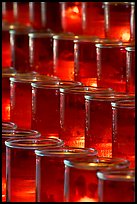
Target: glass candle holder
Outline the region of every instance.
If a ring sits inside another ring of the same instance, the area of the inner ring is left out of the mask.
[[[8,25],[3,25],[2,28],[2,69],[6,68],[11,66],[11,57],[10,42],[10,33],[9,35],[10,26]],[[5,3],[7,2],[2,2]]]
[[[17,125],[16,124],[12,122],[2,121],[2,130],[8,130],[12,129],[10,130],[17,129]]]
[[[53,63],[54,75],[59,77],[60,79],[65,80],[74,80],[74,44],[73,40],[77,37],[72,34],[60,34],[58,35],[54,35],[53,38]]]
[[[30,130],[26,130],[14,129],[16,128],[15,124],[11,123],[4,124],[4,128],[3,126],[3,122],[2,125],[2,202],[6,202],[6,150],[5,141],[12,138],[12,139],[19,138],[23,138],[21,139],[28,137],[40,137],[40,133],[36,132],[38,131]]]
[[[44,30],[48,29],[53,31],[54,32],[58,32],[56,33],[62,32],[61,23],[61,15],[60,6],[59,2],[29,2],[30,16],[31,26],[36,29],[44,29]]]
[[[6,185],[7,183],[6,200],[8,202],[35,202],[36,194],[35,195],[35,190],[36,162],[36,158],[34,150],[38,149],[47,148],[53,148],[63,146],[63,141],[59,139],[51,138],[44,139],[42,138],[28,138],[24,139],[12,139],[5,141],[6,149]]]
[[[93,36],[97,36],[101,38],[103,38],[105,37],[104,26],[104,7],[103,2],[82,2],[83,14],[83,20],[82,18],[83,26],[83,33],[87,35]]]
[[[25,27],[19,27],[19,28],[11,30],[10,31],[10,36],[11,52],[11,56],[12,60],[11,64],[15,69],[18,73],[24,73],[29,72],[31,71],[29,61],[29,38],[28,34],[31,32],[33,32],[32,29]]]
[[[135,95],[135,47],[133,46],[129,46],[131,47],[127,47],[125,48],[126,52],[126,89],[127,93],[134,93]]]
[[[15,76],[16,73],[14,69],[12,68],[4,68],[6,69],[2,69],[2,120],[5,121],[10,121],[10,82],[9,78],[13,76]]]
[[[98,37],[94,36],[88,36],[82,35],[80,36],[76,36],[74,40],[74,79],[77,81],[81,81],[84,85],[89,86],[97,86],[97,58],[96,47],[96,43],[106,43],[110,41],[107,39],[102,39]],[[88,2],[83,2],[86,3]]]
[[[31,128],[31,121],[32,103],[32,90],[31,83],[34,82],[42,81],[51,83],[57,79],[56,77],[53,77],[30,73],[31,74],[18,74],[14,77],[11,77],[10,80],[10,96],[11,100],[10,103],[10,107],[11,121],[15,122],[20,128]],[[35,129],[35,128],[36,127],[32,128]]]
[[[105,37],[107,38],[114,39],[118,39],[124,42],[129,42],[132,35],[133,37],[134,35],[133,31],[134,33],[133,25],[134,24],[133,20],[135,17],[135,3],[133,2],[104,2],[104,10],[105,28]]]
[[[97,62],[97,82],[98,86],[106,87],[110,87],[114,89],[115,91],[120,92],[126,92],[126,53],[125,48],[127,45],[128,47],[130,43],[126,43],[109,41],[108,43],[98,43],[94,46],[96,46]]]
[[[10,24],[14,23],[14,19],[13,8],[13,2],[2,2],[2,23],[6,24]]]
[[[44,5],[47,3],[45,2],[29,2],[29,9],[30,19],[30,23],[33,28],[38,30],[44,28],[46,28],[46,21],[47,23],[46,15],[44,14],[46,11],[46,7]]]
[[[94,158],[70,159],[66,159],[64,160],[65,168],[64,189],[64,202],[99,202],[98,191],[98,182],[97,173],[99,170],[106,169],[123,169],[128,168],[129,164],[129,161],[121,158],[113,158],[102,157],[98,158]]]
[[[36,202],[63,202],[64,200],[64,162],[63,164],[64,159],[76,158],[91,157],[89,158],[96,157],[97,153],[98,152],[94,149],[77,148],[73,147],[63,147],[61,148],[48,150],[37,150],[35,151],[36,155]]]
[[[29,36],[29,50],[30,62],[29,60],[30,66],[32,71],[36,71],[38,73],[46,75],[53,75],[53,41],[52,36],[53,38],[53,33],[49,32],[43,32],[45,31],[37,33],[32,33],[28,34]],[[32,3],[34,2],[29,2]],[[38,3],[37,1],[36,3]]]
[[[53,135],[54,135],[57,137],[59,137],[60,122],[60,94],[59,90],[64,87],[64,88],[68,89],[69,87],[80,86],[81,84],[80,82],[68,81],[57,81],[59,82],[51,83],[33,83],[31,84],[32,88],[32,117],[31,128],[33,129],[35,128],[43,134],[49,137]],[[45,113],[47,114],[43,114],[43,110]]]
[[[99,202],[135,202],[135,169],[126,169],[124,170],[115,170],[103,171],[97,172],[98,182],[99,198]],[[121,196],[122,195],[124,196]]]
[[[68,89],[62,88],[60,88],[60,135],[59,133],[61,140],[62,138],[65,143],[65,145],[73,147],[85,147],[85,128],[86,126],[85,121],[86,117],[85,112],[85,97],[84,99],[85,94],[90,93],[100,93],[107,92],[111,93],[114,92],[110,89],[107,89],[99,87],[85,86],[79,86],[81,87],[76,87]]]
[[[103,156],[112,157],[112,131],[113,133],[112,126],[112,113],[111,102],[121,99],[135,98],[133,97],[135,96],[122,93],[115,92],[113,92],[111,93],[101,93],[89,94],[85,94],[85,101],[86,119],[85,138],[85,147],[92,147],[98,150],[98,154],[99,156]],[[125,134],[125,132],[122,133]],[[116,155],[119,156],[121,155]]]
[[[25,27],[30,27],[30,23],[29,10],[29,2],[13,2],[13,7],[14,19],[14,23],[20,25],[27,26]]]
[[[131,162],[130,166],[131,168],[135,166],[135,98],[131,99],[129,99],[116,101],[111,103],[112,107],[113,120],[112,123],[112,156],[117,156],[121,157],[126,158]]]
[[[75,34],[76,35],[83,34],[83,19],[84,15],[83,11],[84,11],[82,6],[82,2],[60,2],[61,14],[61,20],[63,32],[70,32]]]

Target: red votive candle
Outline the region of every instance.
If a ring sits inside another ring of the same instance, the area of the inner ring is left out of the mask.
[[[112,103],[111,102],[112,108],[113,119],[112,124],[112,156],[116,157],[118,156],[123,158],[127,158],[131,163],[130,166],[134,168],[135,166],[135,98],[131,98],[133,99],[122,100],[116,101]]]
[[[81,35],[77,36],[76,36],[74,40],[74,79],[78,81],[81,81],[84,85],[89,86],[97,86],[97,58],[96,47],[96,43],[106,43],[110,41],[107,39],[102,39],[95,36],[89,36]]]
[[[85,128],[86,126],[85,121],[86,117],[85,112],[85,99],[84,97],[86,93],[100,93],[107,92],[111,93],[112,91],[111,89],[107,89],[98,87],[86,86],[82,86],[80,87],[76,87],[67,89],[63,88],[60,88],[60,138],[64,141],[65,145],[73,147],[85,147]]]
[[[103,156],[112,157],[112,123],[113,119],[112,117],[112,113],[111,102],[121,99],[132,98],[134,98],[134,95],[129,95],[122,93],[115,92],[109,93],[105,92],[107,93],[94,93],[89,94],[89,93],[85,95],[85,99],[86,119],[85,138],[85,147],[92,147],[96,149],[97,149],[98,153],[99,156]],[[118,157],[121,155],[115,155]],[[122,133],[125,134],[125,132]]]
[[[2,202],[6,202],[6,150],[5,141],[12,138],[13,139],[18,138],[35,137],[40,137],[40,133],[36,132],[38,131],[29,130],[25,130],[15,129],[16,128],[15,124],[14,124],[10,122],[11,123],[8,123],[3,126],[3,122],[2,125]]]
[[[12,65],[18,73],[24,73],[29,72],[31,71],[29,61],[29,38],[28,34],[31,32],[33,32],[32,29],[25,27],[18,27],[17,29],[11,30],[10,31],[10,39],[11,49],[12,61],[11,63]]]
[[[46,2],[29,2],[29,6],[30,20],[31,25],[33,28],[39,30],[37,29],[41,29],[46,28],[47,19],[45,14],[46,12],[46,5],[45,7]]]
[[[6,149],[6,176],[7,174],[6,181],[7,188],[6,195],[6,201],[9,202],[35,202],[36,200],[35,186],[36,174],[36,156],[34,150],[38,149],[47,148],[53,148],[63,146],[63,141],[59,139],[51,138],[44,139],[42,138],[23,138],[19,139],[15,138],[17,139],[12,139],[5,141]]]
[[[53,42],[52,36],[53,38],[53,33],[49,32],[46,32],[42,31],[44,32],[34,33],[29,33],[29,53],[30,59],[29,64],[30,62],[31,71],[35,71],[38,73],[48,75],[53,75]]]
[[[78,34],[83,34],[83,13],[82,2],[60,2],[61,10],[61,19],[62,27],[64,32],[69,32],[73,33],[77,35]]]
[[[44,150],[37,150],[35,151],[36,155],[36,202],[64,202],[64,163],[64,159],[77,158],[75,159],[88,157],[92,158],[97,156],[97,152],[96,150],[91,148],[92,149],[65,147],[60,147],[62,148],[58,148],[49,150],[48,149]]]
[[[98,191],[98,182],[97,173],[99,170],[106,169],[124,169],[128,167],[129,165],[129,161],[121,158],[113,158],[102,157],[98,158],[84,158],[78,159],[72,158],[74,159],[68,159],[64,160],[65,168],[64,189],[64,202],[99,202]]]
[[[14,22],[15,24],[22,25],[28,27],[30,27],[30,21],[29,6],[29,2],[13,2],[13,6],[14,18],[15,19]]]
[[[89,35],[92,36],[99,36],[97,37],[103,38],[105,37],[104,26],[104,11],[103,2],[82,2],[83,14],[83,34]]]
[[[32,83],[32,109],[32,129],[36,128],[39,131],[44,135],[45,135],[48,137],[54,135],[57,137],[59,137],[60,124],[60,94],[59,90],[64,87],[64,88],[68,89],[69,87],[80,86],[81,84],[80,82],[68,81],[57,81],[54,83]],[[43,110],[46,113],[44,114],[43,115]]]
[[[125,47],[129,46],[131,44],[129,43],[125,43],[119,42],[109,41],[106,43],[98,43],[94,46],[96,46],[97,60],[97,82],[98,86],[106,87],[110,87],[114,89],[115,91],[120,92],[126,92],[126,52]]]
[[[10,107],[11,121],[15,122],[20,128],[31,128],[31,121],[32,103],[32,92],[31,83],[37,81],[53,81],[57,79],[54,77],[47,76],[35,74],[29,73],[31,74],[18,74],[14,77],[11,77],[10,80],[10,94],[11,100]],[[36,127],[32,128],[35,129],[35,128]]]
[[[6,69],[2,69],[2,120],[5,121],[10,121],[10,82],[9,78],[13,76],[15,76],[16,73],[14,69],[12,68],[4,68]]]
[[[126,52],[126,89],[127,93],[134,93],[135,95],[135,46],[129,46],[131,47],[127,47],[125,48]]]
[[[104,9],[105,27],[105,37],[107,38],[114,39],[118,39],[124,42],[129,42],[131,37],[133,38],[134,34],[131,32],[134,32],[133,25],[134,24],[133,20],[135,13],[134,12],[135,3],[133,2],[104,2]]]
[[[72,34],[60,34],[58,35],[54,35],[53,38],[53,63],[54,75],[59,77],[60,79],[65,80],[74,80],[74,46],[74,42],[73,42],[75,38],[78,38]]]
[[[13,6],[13,2],[2,2],[2,23],[7,24],[13,24],[14,23],[14,19]]]
[[[9,32],[10,30],[10,26],[8,25],[3,25],[2,28],[2,69],[6,68],[11,66],[11,56],[10,41],[10,36]]]
[[[97,176],[99,181],[98,185],[99,191],[99,202],[135,202],[135,169],[125,169],[123,170],[106,170],[98,172],[97,171]]]

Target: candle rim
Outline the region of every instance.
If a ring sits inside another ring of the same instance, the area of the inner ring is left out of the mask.
[[[41,133],[36,130],[25,129],[21,128],[23,129],[17,127],[16,129],[6,129],[2,128],[2,139],[7,139],[5,138],[10,139],[18,138],[22,137],[20,138],[25,137],[32,137],[36,138],[41,136]]]
[[[60,157],[72,157],[70,156],[74,157],[83,156],[81,157],[85,156],[83,157],[95,156],[99,153],[98,152],[96,149],[92,148],[84,148],[76,147],[62,146],[64,147],[57,148],[47,149],[49,148],[40,150],[35,150],[35,154],[38,156],[47,156],[51,157],[49,156]]]
[[[43,136],[39,136],[41,137],[36,138],[38,137],[34,137],[30,138],[32,137],[20,138],[19,139],[17,138],[9,139],[5,141],[5,143],[6,147],[20,149],[27,149],[31,150],[46,148],[60,147],[60,146],[64,145],[64,141],[62,139],[56,138],[46,138]]]
[[[111,102],[112,109],[113,108],[123,108],[130,109],[128,108],[133,109],[135,109],[135,98],[130,98],[128,99],[124,99],[118,100],[114,102]]]
[[[7,130],[12,129],[17,129],[17,125],[13,122],[9,121],[2,121],[2,129],[7,129],[5,130],[9,129]]]
[[[75,86],[77,87],[73,87],[69,89],[61,88],[60,87],[60,92],[63,93],[75,93],[73,94],[79,93],[83,93],[87,92],[92,93],[105,93],[110,92],[110,93],[115,91],[111,88],[98,87],[92,86]]]
[[[77,159],[66,159],[64,160],[64,164],[68,167],[77,168],[77,169],[94,170],[105,169],[122,168],[129,167],[130,163],[130,161],[126,159],[122,158],[118,158],[114,157],[113,158],[107,157],[99,157],[95,158],[80,158],[79,160]]]
[[[97,173],[97,177],[102,180],[123,181],[135,181],[135,169],[117,169],[115,170],[110,170],[98,171]]]
[[[86,93],[85,98],[86,101],[96,100],[101,101],[108,101],[112,102],[110,101],[114,101],[117,100],[115,101],[122,99],[131,99],[135,97],[135,96],[134,94],[130,94],[119,92],[115,92],[109,93],[109,92],[107,93],[96,93],[94,94]]]

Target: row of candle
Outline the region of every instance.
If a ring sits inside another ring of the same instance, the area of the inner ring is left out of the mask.
[[[31,72],[36,72],[40,74],[52,76],[56,76],[63,80],[70,80],[79,81],[86,85],[102,86],[106,87],[110,87],[117,91],[131,93],[135,92],[135,44],[133,43],[124,43],[120,41],[111,40],[107,39],[101,39],[97,37],[89,36],[76,36],[72,34],[56,34],[45,32],[35,32],[27,29],[23,29],[15,29],[10,31],[10,36],[11,56],[12,62],[6,65],[7,57],[7,38],[3,39],[3,69],[8,66],[12,66],[16,71],[20,73]]]
[[[134,190],[135,180],[135,170],[130,168],[129,167],[129,161],[125,159],[119,158],[98,157],[97,151],[92,148],[78,148],[65,146],[63,141],[61,139],[53,138],[45,138],[39,134],[39,132],[31,130],[18,129],[15,123],[3,123],[2,130],[2,191],[3,201],[12,202],[87,202],[119,202],[134,202],[134,198],[135,194]],[[121,193],[126,195],[121,198]],[[111,194],[111,197],[108,195]]]
[[[8,87],[3,92],[3,114],[8,105],[10,110],[8,118],[3,118],[3,120],[8,120],[16,123],[21,128],[34,129],[45,135],[48,137],[53,136],[61,138],[67,146],[88,147],[93,147],[97,149],[99,156],[119,156],[117,155],[125,156],[134,164],[134,125],[135,115],[134,117],[135,109],[135,94],[128,94],[121,92],[115,92],[113,89],[109,88],[86,86],[82,85],[81,82],[69,81],[64,81],[57,78],[40,75],[34,73],[32,74],[17,74],[7,79],[9,80],[6,85]],[[128,146],[129,136],[131,141],[130,145],[131,149],[120,146],[120,142],[122,146],[124,142]],[[120,99],[125,99],[125,102],[117,103],[112,103],[115,101]],[[118,143],[120,147],[116,147]],[[121,153],[119,152],[119,148],[121,149]],[[124,124],[122,123],[124,118]],[[122,139],[119,141],[119,137]],[[114,147],[113,150],[112,143]]]
[[[56,32],[71,32],[75,34],[83,34],[108,38],[118,39],[124,41],[135,40],[135,2],[53,2],[55,3],[47,2],[2,2],[2,16],[3,22],[7,23],[18,24],[24,25],[28,27],[32,27],[36,29],[51,29]]]

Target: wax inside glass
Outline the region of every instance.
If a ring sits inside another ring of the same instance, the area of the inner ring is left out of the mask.
[[[114,170],[106,171],[108,170],[104,171],[97,172],[98,181],[99,195],[99,201],[102,202],[134,202],[135,200],[135,169],[126,169],[124,170],[118,170],[112,171]],[[123,195],[125,196],[121,196],[121,194]]]
[[[96,157],[97,153],[96,149],[90,148],[92,149],[85,148],[67,147],[64,147],[60,148],[56,148],[48,150],[49,149],[43,150],[35,150],[36,156],[36,198],[37,202],[63,202],[64,200],[64,162],[63,164],[64,159],[73,158],[79,158],[88,157],[93,158],[91,157]]]
[[[89,158],[69,159],[71,160],[67,159],[64,160],[65,167],[65,171],[64,192],[64,196],[65,202],[99,202],[98,197],[98,183],[97,172],[102,169],[123,169],[128,167],[129,165],[129,161],[123,159],[117,158],[98,157],[93,159]]]
[[[58,139],[52,138],[45,139],[41,137],[42,138],[30,138],[22,139],[24,138],[18,139],[10,139],[6,141],[5,140],[6,150],[6,166],[7,182],[6,201],[11,202],[21,202],[19,201],[26,202],[35,202],[35,177],[36,159],[35,155],[34,150],[39,149],[46,148],[59,147],[63,145],[64,144],[62,140]]]

